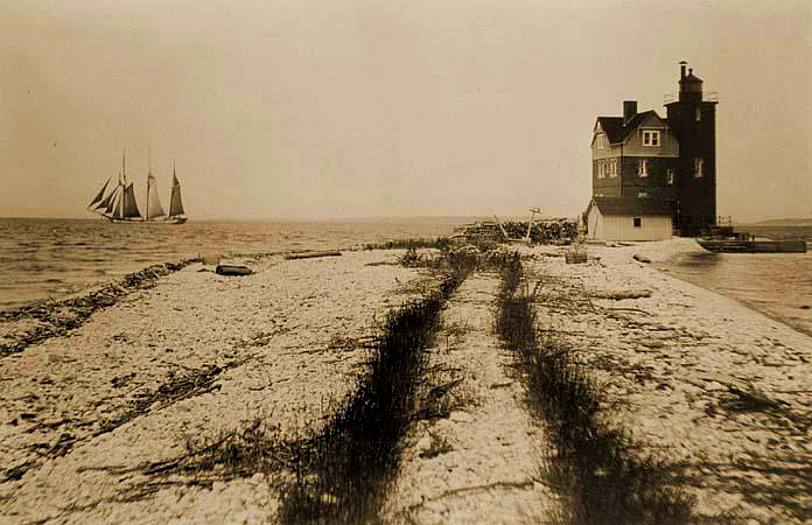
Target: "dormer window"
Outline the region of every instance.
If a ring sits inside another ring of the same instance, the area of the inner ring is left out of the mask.
[[[702,178],[704,175],[704,159],[697,157],[694,160],[694,176],[697,178]]]
[[[643,159],[639,161],[638,168],[638,176],[643,177],[647,177],[649,173],[649,161],[645,159]]]
[[[660,146],[660,131],[652,130],[643,130],[643,145],[646,146],[655,147]]]
[[[604,149],[604,136],[602,133],[598,133],[596,137],[596,145],[598,149]]]

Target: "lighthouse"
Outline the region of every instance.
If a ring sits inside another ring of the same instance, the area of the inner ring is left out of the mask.
[[[676,100],[665,105],[667,110],[667,120],[670,128],[679,142],[679,152],[676,167],[676,192],[675,227],[682,236],[695,236],[716,223],[716,177],[715,110],[718,102],[714,94],[703,93],[703,82],[683,60],[680,64],[679,94]]]

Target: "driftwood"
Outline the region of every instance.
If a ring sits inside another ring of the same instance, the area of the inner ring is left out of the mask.
[[[620,290],[599,290],[593,291],[590,295],[595,298],[616,300],[646,298],[651,297],[652,293],[650,290],[640,289],[622,289]]]
[[[216,273],[220,275],[233,276],[238,276],[249,275],[253,273],[252,269],[245,265],[237,264],[219,264],[216,268]]]
[[[731,404],[731,408],[735,408],[741,411],[781,411],[785,409],[786,402],[771,399],[761,392],[750,386],[748,390],[732,385],[728,384],[727,387],[730,393],[737,397],[737,401]]]
[[[289,254],[285,255],[285,259],[290,260],[308,259],[312,258],[329,257],[341,256],[343,254],[339,251],[323,251],[319,252],[309,252]]]

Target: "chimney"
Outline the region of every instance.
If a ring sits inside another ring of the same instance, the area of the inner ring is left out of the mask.
[[[686,68],[687,62],[685,61],[681,61],[680,63],[679,61],[680,67],[680,78],[681,80],[685,78],[686,76]]]
[[[624,125],[630,120],[637,114],[637,101],[623,101],[623,121]]]

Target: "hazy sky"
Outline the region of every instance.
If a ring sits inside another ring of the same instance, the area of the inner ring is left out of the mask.
[[[90,216],[83,208],[104,180],[119,170],[122,147],[127,147],[128,172],[143,203],[148,148],[166,207],[172,158],[176,159],[187,210],[193,218],[320,218],[424,215],[521,214],[534,205],[550,214],[574,216],[584,208],[590,196],[590,138],[596,115],[621,115],[623,99],[638,99],[640,111],[654,108],[664,117],[663,94],[677,91],[678,61],[686,59],[709,91],[719,91],[717,134],[719,212],[739,220],[812,215],[812,5],[809,1],[570,1],[352,0],[174,1],[2,0],[0,12],[0,216]]]

